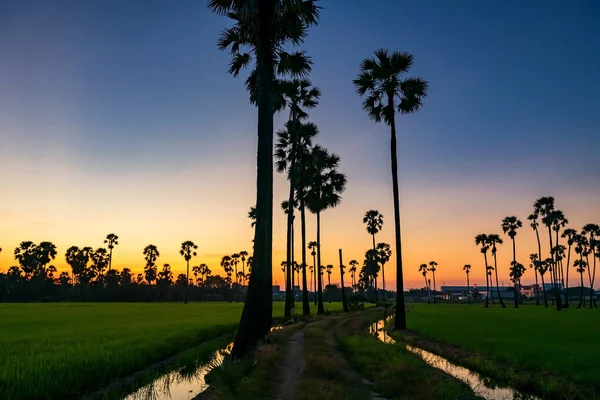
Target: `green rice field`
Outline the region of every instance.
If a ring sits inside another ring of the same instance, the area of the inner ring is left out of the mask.
[[[100,388],[116,378],[126,376],[147,366],[207,340],[235,331],[243,307],[242,303],[119,303],[50,303],[46,304],[0,304],[0,400],[66,399]],[[283,315],[283,303],[274,303],[274,317]],[[326,303],[325,308],[332,311],[341,309],[341,303]]]
[[[498,361],[533,371],[547,372],[568,378],[570,381],[587,386],[600,387],[600,309],[577,309],[573,308],[559,312],[552,308],[546,309],[542,306],[525,305],[517,309],[508,306],[505,310],[495,305],[486,310],[480,305],[461,305],[441,304],[435,305],[417,304],[412,306],[407,315],[407,323],[410,329],[421,334],[422,336],[476,351]]]

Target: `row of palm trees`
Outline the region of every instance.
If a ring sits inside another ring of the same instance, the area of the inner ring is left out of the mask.
[[[568,221],[563,212],[555,208],[555,201],[553,197],[541,197],[534,202],[533,213],[528,216],[530,226],[536,235],[537,245],[537,253],[530,254],[530,262],[529,267],[534,271],[536,287],[538,287],[538,274],[541,280],[543,292],[544,306],[548,308],[548,297],[546,292],[545,277],[548,272],[552,291],[553,300],[557,310],[569,307],[568,299],[569,271],[572,265],[580,275],[581,292],[578,308],[585,306],[584,285],[583,275],[587,269],[590,288],[590,308],[597,307],[595,299],[594,284],[596,269],[596,260],[600,258],[600,226],[591,223],[583,226],[580,232],[567,227]],[[498,268],[496,256],[499,245],[504,244],[499,234],[477,234],[474,242],[479,246],[484,258],[486,273],[486,288],[487,294],[484,307],[489,307],[490,285],[493,289],[492,276],[492,271],[495,271],[496,288],[500,305],[506,307],[500,294],[498,282]],[[526,270],[523,264],[517,261],[516,250],[516,241],[517,231],[524,226],[522,222],[517,216],[508,216],[502,220],[501,225],[503,232],[511,239],[513,258],[510,264],[510,279],[513,283],[515,288],[514,307],[518,309],[521,279]],[[548,250],[545,258],[542,250],[542,245],[540,237],[540,221],[547,228],[548,236]],[[489,250],[494,260],[494,266],[489,265],[487,256]],[[573,247],[576,258],[571,265],[571,251]],[[536,305],[540,305],[539,291],[536,290]],[[471,266],[467,264],[464,268],[468,278]],[[561,296],[560,285],[564,288],[564,302]],[[559,242],[561,238],[566,240],[567,247]]]
[[[291,228],[293,219],[294,200],[298,200],[301,216],[306,207],[317,216],[317,265],[321,265],[320,258],[320,213],[327,208],[338,204],[340,189],[331,197],[325,197],[322,185],[329,184],[342,189],[346,179],[336,171],[339,159],[323,149],[317,155],[325,168],[311,180],[306,180],[306,153],[298,137],[303,123],[298,109],[312,108],[312,104],[307,105],[293,96],[286,98],[282,95],[289,80],[306,77],[311,70],[312,60],[304,51],[293,51],[304,42],[310,28],[318,24],[321,10],[317,0],[265,0],[253,1],[231,0],[210,0],[208,6],[215,14],[227,16],[233,24],[224,30],[218,41],[219,48],[231,52],[229,71],[236,78],[245,67],[252,69],[244,83],[250,94],[250,102],[258,107],[257,194],[254,245],[254,266],[249,284],[247,298],[233,349],[233,357],[242,356],[267,333],[272,321],[272,250],[274,113],[285,108],[290,108],[290,117],[285,127],[290,141],[284,162],[290,183],[286,264],[291,275]],[[413,60],[411,54],[378,50],[373,58],[367,58],[361,63],[359,76],[353,82],[360,96],[366,96],[363,106],[370,118],[388,125],[391,130],[391,157],[397,263],[397,282],[396,327],[402,329],[406,327],[403,292],[399,202],[397,168],[395,114],[415,112],[420,108],[427,89],[427,83],[421,79],[402,76],[411,68]],[[302,244],[303,282],[306,278],[306,244]],[[307,313],[307,293],[303,292],[303,312]],[[289,300],[285,310],[291,309],[293,298],[286,296]],[[309,206],[309,196],[313,202]]]

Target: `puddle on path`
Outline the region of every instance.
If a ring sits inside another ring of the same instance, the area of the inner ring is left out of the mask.
[[[140,388],[136,391],[123,398],[123,400],[190,400],[206,390],[210,387],[206,382],[205,378],[211,369],[219,365],[223,362],[225,356],[229,354],[233,347],[233,341],[225,347],[215,352],[209,362],[201,365],[191,372],[185,372],[181,369],[169,372],[156,379],[152,382]],[[270,327],[270,332],[272,332],[283,329],[282,325]]]
[[[491,380],[482,376],[475,372],[463,367],[454,364],[442,357],[422,349],[414,346],[406,345],[407,350],[417,355],[432,367],[439,369],[459,380],[469,385],[475,394],[487,400],[542,400],[534,396],[524,394],[510,387],[502,387],[494,385]],[[380,320],[370,326],[369,331],[381,341],[390,344],[394,344],[395,340],[386,333],[385,326],[385,320]]]

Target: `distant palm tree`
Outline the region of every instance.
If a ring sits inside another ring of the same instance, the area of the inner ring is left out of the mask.
[[[239,252],[239,255],[242,262],[242,271],[244,274],[245,277],[245,263],[248,257],[248,252],[244,250],[244,251]],[[242,283],[243,285],[243,282]]]
[[[430,261],[429,264],[429,271],[433,272],[432,273],[434,286],[433,287],[433,303],[436,304],[436,282],[435,275],[436,267],[438,264],[438,263],[434,261]]]
[[[287,260],[286,262],[285,260],[281,262],[282,271],[284,276],[283,282],[286,283],[286,279],[287,273],[286,275],[287,267]],[[286,286],[286,290],[287,292],[287,288]]]
[[[113,250],[115,246],[119,244],[118,241],[118,236],[113,233],[109,233],[104,241],[104,243],[108,245],[107,246],[109,250],[109,261],[108,270],[110,271],[112,268],[112,260]]]
[[[97,278],[98,282],[103,282],[104,274],[104,270],[109,263],[109,259],[107,254],[107,250],[103,248],[99,248],[95,251],[91,252],[90,256],[92,263],[91,268],[95,271]]]
[[[486,271],[486,299],[484,307],[487,308],[489,307],[490,290],[489,285],[489,276],[487,267],[488,267],[487,257],[487,253],[489,249],[488,238],[486,234],[479,234],[475,236],[475,244],[481,246],[481,252],[484,256],[484,259]]]
[[[465,264],[463,268],[464,272],[465,270],[467,281],[467,286],[468,302],[470,306],[471,304],[471,299],[470,286],[469,275],[471,267],[471,265],[469,264]]]
[[[333,208],[340,204],[341,200],[341,195],[344,191],[346,186],[346,176],[338,171],[340,161],[340,157],[317,145],[313,148],[311,152],[309,168],[310,184],[307,188],[306,205],[309,210],[317,216],[317,264],[321,266],[321,213],[329,208]],[[318,314],[324,314],[325,311],[322,300],[322,291],[321,276],[319,273],[317,282],[318,286],[317,290],[318,294]]]
[[[326,266],[326,270],[328,277],[328,286],[332,285],[331,284],[331,276],[334,266],[330,264]]]
[[[538,229],[539,225],[538,221],[539,215],[535,210],[534,213],[530,214],[528,218],[531,228],[535,231],[538,246],[538,250],[537,259],[541,260],[542,255],[541,254],[541,244],[539,235],[539,231]],[[535,277],[536,283],[536,305],[540,305],[539,293],[538,274],[538,269],[534,268]]]
[[[191,241],[184,241],[181,246],[180,253],[183,257],[186,262],[186,281],[184,299],[184,303],[187,304],[188,300],[188,292],[189,272],[189,268],[190,260],[197,255],[195,250],[199,247]]]
[[[378,259],[381,264],[382,276],[382,285],[384,297],[385,301],[387,298],[385,282],[385,265],[389,260],[392,254],[391,249],[389,244],[382,242],[377,244],[376,249],[378,253]]]
[[[427,274],[428,268],[427,264],[421,264],[419,267],[419,272],[421,272],[424,278],[426,286],[428,300],[428,304],[432,303],[431,302],[430,297],[429,283],[428,285]]]
[[[413,113],[419,110],[426,95],[428,85],[426,81],[420,78],[410,77],[404,77],[412,65],[413,57],[409,53],[399,52],[389,52],[384,49],[375,51],[375,58],[368,58],[362,61],[358,77],[353,81],[360,96],[368,95],[363,104],[363,109],[368,112],[369,117],[377,122],[383,122],[391,128],[391,160],[396,246],[396,291],[397,295],[395,319],[395,329],[406,329],[406,314],[404,302],[404,297],[400,223],[399,196],[397,166],[397,151],[395,117],[396,111],[404,114]]]
[[[349,262],[350,267],[349,271],[351,275],[352,280],[352,284],[353,292],[356,286],[356,280],[355,278],[357,270],[357,266],[360,264],[355,260],[354,259]]]
[[[373,249],[377,248],[376,247],[375,235],[382,229],[383,223],[383,215],[378,212],[380,211],[374,210],[369,210],[364,214],[363,221],[366,225],[367,232],[372,235]]]
[[[515,261],[514,260],[511,264],[509,276],[514,285],[515,294],[514,297],[515,297],[514,308],[518,308],[519,301],[520,285],[520,281],[522,276],[525,271],[525,267],[521,264]]]
[[[536,280],[537,282],[537,274],[539,272],[542,283],[542,287],[544,298],[544,304],[545,308],[549,308],[548,307],[547,297],[545,287],[544,277],[543,275],[546,271],[547,266],[545,265],[543,261],[539,260],[538,255],[533,252],[530,256],[531,265],[529,265],[536,273]],[[536,292],[539,292],[539,287],[536,282]]]
[[[192,269],[193,274],[195,279],[194,280],[195,284],[199,286],[199,280],[198,275],[201,274],[201,267],[199,266],[193,266]]]
[[[587,266],[587,262],[582,259],[579,259],[574,261],[574,266],[576,269],[580,274],[580,286],[581,284],[580,300],[579,304],[577,308],[585,307],[584,287],[583,278],[583,273],[585,270]]]
[[[150,284],[157,279],[157,270],[156,263],[157,259],[160,255],[159,251],[155,245],[150,244],[144,248],[143,253],[145,256],[146,264],[144,268],[144,273],[146,281]]]
[[[497,294],[502,308],[506,308],[499,290],[499,281],[498,274],[497,259],[496,255],[497,251],[497,245],[502,244],[503,242],[499,235],[495,234],[488,234],[487,237],[488,243],[491,248],[491,252],[494,259],[494,266],[496,281]]]
[[[569,271],[571,256],[571,249],[574,243],[575,243],[574,239],[575,239],[578,233],[575,229],[568,228],[564,230],[561,236],[567,239],[568,249],[566,270],[565,293],[565,300],[564,307],[567,308],[569,307],[568,300],[568,289],[569,275]]]
[[[365,261],[364,265],[369,279],[373,284],[375,292],[375,302],[378,302],[378,292],[377,279],[380,269],[377,250],[373,249],[368,249],[365,254]]]
[[[597,245],[597,238],[600,237],[600,227],[596,224],[586,224],[582,229],[582,235],[589,234],[589,241],[588,239],[589,246],[589,250],[586,255],[586,260],[588,267],[588,276],[590,276],[590,308],[595,306],[597,307],[595,299],[594,290],[594,286],[596,267],[596,257],[595,252]],[[588,256],[590,253],[592,254],[593,262],[591,266],[591,274],[590,271],[590,264]]]
[[[516,259],[516,243],[515,238],[517,233],[517,229],[522,228],[522,222],[515,216],[510,216],[504,218],[501,225],[503,233],[508,234],[512,241],[513,247],[513,260],[511,264],[514,268],[517,264]],[[515,284],[515,308],[518,308],[518,295],[516,283]]]
[[[294,232],[294,223],[293,210],[296,206],[286,200],[281,203],[281,208],[288,217],[288,221],[291,214],[292,221],[290,225],[287,226],[287,235],[286,246],[288,246],[286,253],[286,264],[290,267],[286,269],[286,284],[284,312],[284,318],[286,319],[291,316],[291,310],[295,307],[293,291],[294,283],[293,254]]]
[[[317,275],[316,252],[318,245],[316,241],[310,241],[307,248],[311,250],[311,254],[313,258],[313,268],[314,278],[313,283],[314,303],[316,306],[317,302],[317,292],[316,287],[317,279]]]
[[[233,270],[232,266],[231,265],[232,260],[230,256],[226,255],[227,256],[223,256],[221,260],[220,265],[224,270],[230,281],[230,286],[231,284],[231,278]]]
[[[231,262],[234,268],[234,271],[236,279],[236,284],[240,285],[239,284],[238,279],[239,277],[237,269],[237,264],[238,266],[240,256],[236,253],[235,253],[231,255]]]
[[[562,303],[556,283],[556,266],[553,249],[552,227],[558,215],[554,211],[554,197],[541,197],[534,202],[534,214],[542,216],[542,222],[547,226],[549,235],[549,242],[550,256],[547,260],[550,262],[549,267],[551,282],[553,286],[554,300],[556,303],[556,308],[559,312],[562,308]]]

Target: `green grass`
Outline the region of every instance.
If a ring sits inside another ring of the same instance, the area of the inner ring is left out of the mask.
[[[600,336],[600,311],[587,309],[570,309],[559,312],[539,306],[521,306],[518,310],[508,306],[505,310],[496,305],[486,309],[479,305],[433,305],[415,304],[407,315],[407,323],[410,330],[417,332],[424,337],[447,343],[478,352],[489,360],[505,363],[525,370],[549,373],[588,387],[600,388],[600,354],[597,350]]]
[[[243,303],[191,303],[186,305],[179,303],[52,303],[48,304],[0,304],[0,399],[7,400],[64,399],[99,389],[114,379],[126,376],[147,366],[207,340],[235,331],[243,307]],[[274,317],[283,316],[283,303],[274,303]],[[341,303],[326,303],[325,308],[332,311],[341,309]]]

